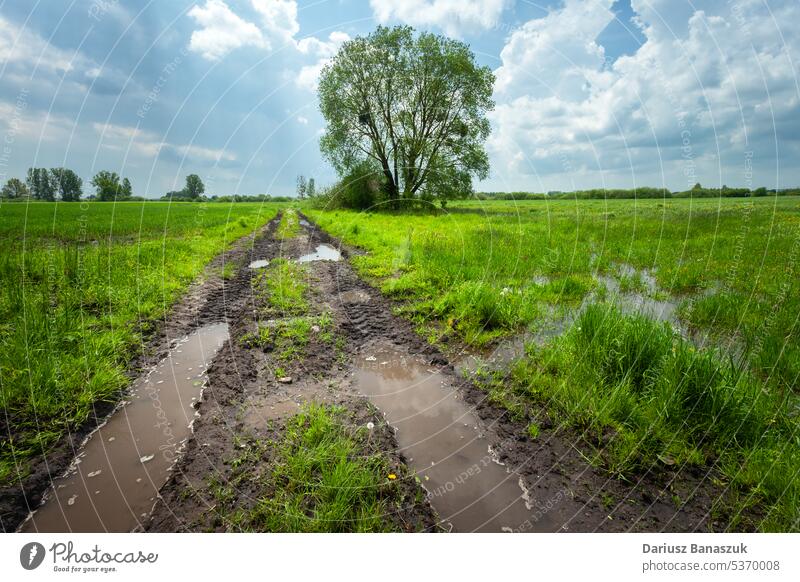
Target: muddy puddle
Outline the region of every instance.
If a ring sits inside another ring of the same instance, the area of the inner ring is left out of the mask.
[[[462,532],[481,531],[494,532],[519,530],[526,522],[528,531],[555,531],[563,520],[538,508],[538,501],[532,498],[520,477],[499,463],[491,449],[491,443],[498,441],[491,432],[487,433],[469,406],[461,400],[445,376],[427,368],[421,361],[398,352],[388,346],[360,356],[356,379],[359,390],[384,413],[388,423],[395,428],[397,441],[409,464],[429,494],[431,503],[443,521],[443,527]]]
[[[267,267],[269,265],[269,261],[266,259],[259,259],[261,260],[256,260],[251,262],[248,266],[248,268],[253,269],[259,269]]]
[[[297,260],[298,263],[303,263],[317,261],[339,261],[341,258],[341,252],[328,244],[321,244],[316,247],[315,252],[300,256]]]
[[[228,337],[228,325],[223,323],[204,326],[176,343],[167,357],[146,375],[135,382],[128,401],[111,415],[107,422],[90,435],[66,475],[56,479],[43,504],[21,527],[22,532],[128,532],[134,530],[152,509],[159,489],[165,483],[182,445],[189,436],[195,413],[194,407],[201,397],[207,367]]]

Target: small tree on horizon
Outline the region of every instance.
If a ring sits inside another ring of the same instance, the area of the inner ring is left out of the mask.
[[[205,192],[205,187],[200,177],[196,174],[190,174],[186,176],[186,183],[184,190],[188,197],[194,200],[199,199],[201,195]]]
[[[3,187],[0,193],[1,198],[9,200],[17,200],[29,198],[30,193],[24,182],[17,178],[10,178]]]
[[[132,191],[130,182],[127,178],[120,182],[120,178],[117,173],[104,170],[97,173],[93,178],[91,184],[96,188],[96,200],[101,201],[122,201],[127,200],[131,197]]]
[[[298,175],[296,181],[296,192],[299,199],[304,199],[306,195],[307,187],[306,179],[304,175]]]

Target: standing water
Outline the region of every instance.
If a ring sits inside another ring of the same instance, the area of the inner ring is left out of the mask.
[[[341,254],[338,250],[331,246],[326,244],[322,244],[317,246],[314,253],[303,255],[297,259],[297,263],[301,263],[317,261],[339,261],[341,258]]]
[[[19,529],[28,532],[128,532],[134,530],[149,513],[153,506],[160,487],[165,483],[182,444],[191,433],[191,424],[195,415],[194,406],[201,396],[207,366],[228,338],[228,325],[223,322],[202,327],[180,341],[154,369],[134,384],[130,401],[116,411],[105,424],[92,433],[65,476],[55,479],[42,505]]]
[[[431,503],[445,524],[450,524],[455,531],[516,531],[523,528],[529,531],[554,531],[558,529],[553,515],[548,515],[528,493],[519,475],[509,471],[497,460],[490,447],[492,440],[483,434],[480,422],[443,375],[426,369],[422,362],[389,349],[384,349],[362,360],[356,378],[360,391],[384,412],[388,423],[397,429],[396,438],[411,467],[429,492]]]

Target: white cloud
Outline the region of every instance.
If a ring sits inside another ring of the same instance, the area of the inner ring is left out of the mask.
[[[260,15],[262,19],[262,24],[269,38],[275,38],[280,40],[285,43],[293,43],[295,35],[299,32],[299,25],[297,21],[297,3],[292,0],[252,0],[252,4],[254,8]]]
[[[415,26],[437,26],[452,36],[459,36],[463,32],[471,30],[486,29],[496,26],[505,7],[510,3],[506,0],[369,0],[377,22],[383,23],[398,21]]]
[[[77,63],[82,65],[85,60],[80,54],[66,51],[54,46],[33,31],[21,28],[0,16],[0,62],[6,65],[11,64],[17,64],[27,68],[32,67],[52,71],[71,71]]]
[[[310,122],[309,121],[306,117],[302,116],[297,116],[297,118],[296,118],[299,124],[306,125]]]
[[[315,37],[296,38],[300,28],[297,19],[297,3],[293,0],[251,0],[253,8],[261,17],[261,28],[250,22],[244,20],[233,12],[223,0],[208,0],[203,8],[195,6],[188,12],[203,28],[192,33],[189,48],[209,60],[217,61],[234,49],[247,46],[268,50],[274,48],[288,47],[300,55],[316,59],[313,63],[301,65],[298,72],[293,73],[297,86],[310,90],[316,90],[320,71],[337,50],[341,44],[350,38],[346,33],[339,31],[331,32],[326,40]]]
[[[271,46],[263,36],[261,31],[255,24],[245,21],[237,15],[221,0],[207,0],[206,4],[202,7],[196,5],[187,13],[202,27],[191,34],[189,49],[200,54],[205,58],[214,61],[218,60],[234,49],[246,46],[250,46],[267,49]]]
[[[220,149],[208,148],[191,144],[174,144],[164,141],[154,132],[136,127],[111,124],[93,123],[92,126],[96,133],[100,134],[102,147],[113,150],[122,151],[129,150],[140,156],[151,158],[163,154],[197,163],[202,162],[210,162],[214,163],[236,161],[236,156],[232,152]]]
[[[295,79],[296,84],[300,87],[312,91],[316,90],[322,68],[328,63],[330,59],[336,52],[342,43],[350,39],[348,34],[341,32],[332,32],[327,41],[322,41],[316,38],[312,37],[301,39],[297,44],[298,50],[303,53],[315,55],[317,59],[313,64],[303,66]]]
[[[494,131],[489,143],[495,176],[512,180],[532,175],[582,179],[599,187],[605,173],[641,183],[663,176],[668,187],[684,188],[693,180],[703,179],[741,184],[744,180],[745,158],[752,151],[754,166],[762,159],[763,180],[774,180],[776,136],[782,134],[779,158],[793,153],[800,134],[800,98],[793,63],[800,62],[800,37],[793,27],[776,28],[776,23],[796,22],[800,9],[794,0],[772,3],[772,15],[760,0],[740,0],[733,9],[731,2],[695,0],[688,9],[675,0],[633,0],[646,41],[635,54],[621,57],[611,66],[604,62],[604,51],[594,40],[609,21],[611,3],[567,1],[562,8],[523,26],[509,37],[497,75],[496,98],[498,105],[492,116]]]

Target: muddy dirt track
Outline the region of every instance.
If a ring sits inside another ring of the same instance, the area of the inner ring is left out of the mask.
[[[167,531],[239,531],[231,513],[253,507],[265,492],[259,488],[259,476],[270,471],[274,458],[261,444],[280,437],[287,422],[304,403],[314,401],[343,407],[352,426],[375,426],[369,446],[387,455],[398,476],[396,500],[386,518],[402,531],[704,531],[721,527],[710,519],[713,493],[700,474],[647,474],[640,481],[622,482],[590,466],[579,453],[577,435],[552,424],[542,410],[541,435],[534,441],[526,436],[525,426],[512,421],[504,411],[487,402],[485,394],[457,373],[444,354],[418,336],[409,322],[392,314],[394,304],[355,275],[347,259],[354,252],[304,220],[298,237],[282,240],[275,238],[277,220],[224,256],[240,268],[230,281],[212,273],[224,258],[217,258],[203,281],[194,286],[161,327],[147,358],[139,362],[139,370],[164,358],[172,340],[209,323],[227,323],[230,338],[213,357],[191,435],[160,491],[153,491],[154,506],[149,515],[132,515],[128,530]],[[331,314],[335,346],[314,331],[299,357],[286,364],[271,351],[245,341],[261,325],[281,322],[280,314],[265,323],[251,282],[260,270],[248,267],[251,262],[305,258],[312,316]],[[37,471],[25,496],[2,492],[3,528],[12,530],[41,497],[51,475],[63,473],[83,436],[78,434],[48,466]],[[252,452],[247,463],[237,461]]]

